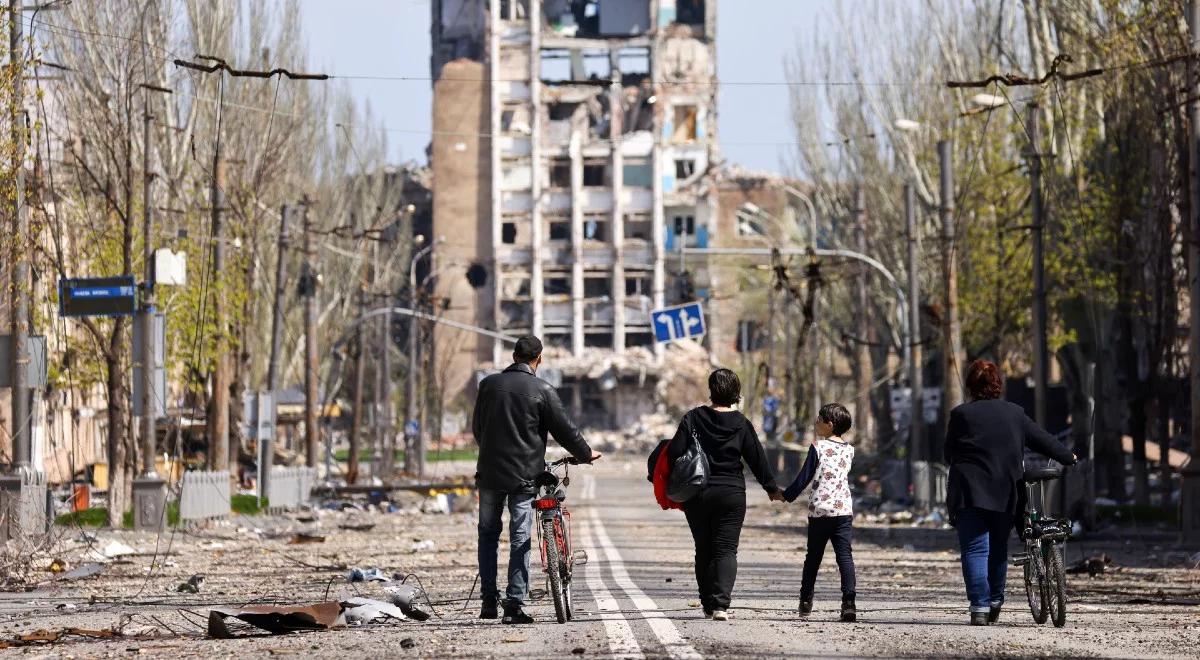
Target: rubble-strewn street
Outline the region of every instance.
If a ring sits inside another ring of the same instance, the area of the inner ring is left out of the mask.
[[[285,517],[238,517],[200,529],[152,534],[129,532],[65,530],[58,549],[69,570],[94,562],[104,565],[98,575],[68,580],[42,569],[26,591],[6,592],[0,601],[0,637],[9,644],[36,631],[66,632],[55,641],[30,641],[14,653],[67,657],[102,657],[134,653],[156,657],[314,655],[358,657],[545,657],[622,655],[627,657],[930,656],[1162,657],[1191,655],[1200,641],[1200,568],[1173,543],[1174,533],[1152,528],[1110,528],[1094,539],[1069,544],[1068,563],[1108,554],[1098,575],[1069,574],[1068,622],[1064,629],[1032,624],[1017,572],[1010,572],[1008,600],[998,627],[969,628],[953,530],[859,518],[855,550],[859,576],[859,624],[836,623],[836,571],[827,553],[811,622],[798,622],[795,612],[804,543],[802,506],[769,503],[761,491],[751,492],[731,622],[703,619],[693,592],[691,541],[681,513],[657,510],[637,458],[572,470],[570,495],[576,544],[587,551],[589,562],[575,569],[577,621],[556,625],[547,599],[535,600],[530,610],[540,621],[528,627],[477,621],[474,499],[469,496],[401,496],[391,514],[333,502],[313,511]],[[276,636],[226,618],[234,639],[210,639],[206,632],[209,610],[268,605],[288,606],[366,598],[388,601],[395,579],[406,575],[429,592],[429,621],[397,620]],[[544,586],[535,552],[533,589]],[[347,581],[356,567],[364,581]]]

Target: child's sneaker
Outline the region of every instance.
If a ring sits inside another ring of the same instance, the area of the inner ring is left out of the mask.
[[[801,599],[799,602],[799,618],[807,618],[811,614],[812,608],[812,600],[807,600]]]
[[[841,608],[841,622],[856,622],[856,612],[855,597],[854,593],[849,595],[843,596]]]

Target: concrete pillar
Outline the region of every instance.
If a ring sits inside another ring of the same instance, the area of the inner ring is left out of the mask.
[[[611,236],[614,258],[612,277],[613,331],[613,349],[617,352],[623,352],[625,348],[625,280],[623,254],[624,240],[622,191],[624,186],[622,145],[623,117],[621,98],[623,92],[619,67],[619,44],[610,50],[611,81],[609,91],[609,99],[611,159],[612,205]]]
[[[532,210],[530,215],[531,225],[531,240],[530,289],[532,312],[532,333],[540,338],[544,336],[544,279],[543,258],[544,224],[541,203],[543,175],[543,163],[541,137],[543,128],[542,124],[540,70],[540,34],[542,13],[540,0],[530,0],[529,24],[531,33],[529,54],[530,72],[530,91],[531,153],[530,157]]]
[[[665,267],[664,258],[665,228],[662,179],[664,170],[662,160],[662,115],[658,108],[663,107],[660,81],[662,73],[662,67],[658,60],[660,37],[656,37],[650,46],[650,70],[653,87],[659,99],[654,108],[654,117],[652,129],[653,145],[651,158],[652,170],[652,230],[653,264],[652,291],[654,309],[660,309],[664,306],[665,296]],[[661,359],[663,354],[663,345],[655,341],[654,348],[656,358]]]
[[[487,39],[489,54],[487,65],[489,102],[488,111],[490,122],[489,136],[482,139],[481,149],[485,144],[491,159],[488,175],[491,203],[490,226],[491,243],[489,247],[492,297],[490,327],[500,329],[500,310],[501,287],[500,264],[496,254],[501,242],[502,209],[500,185],[501,177],[501,157],[495,136],[501,135],[500,118],[502,105],[500,101],[497,74],[500,67],[500,38],[496,31],[500,20],[500,2],[491,2]],[[504,364],[504,345],[499,339],[493,339],[492,343],[492,361],[498,365]]]
[[[584,352],[583,314],[584,310],[584,270],[582,246],[583,242],[583,159],[582,154],[583,132],[588,130],[573,121],[569,150],[571,169],[571,242],[572,264],[572,353],[579,358]]]

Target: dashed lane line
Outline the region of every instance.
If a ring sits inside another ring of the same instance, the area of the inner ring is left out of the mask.
[[[702,657],[682,636],[674,624],[659,609],[658,605],[635,584],[625,567],[620,553],[611,541],[595,509],[593,509],[592,525],[595,536],[607,560],[615,582],[642,614],[652,631],[662,644],[670,657],[676,659],[698,660]]]
[[[589,522],[585,519],[580,521],[581,538],[583,545],[592,550],[591,554],[594,558],[585,564],[584,577],[589,591],[594,597],[599,617],[603,623],[609,643],[609,647],[612,657],[636,660],[645,658],[629,623],[621,613],[619,604],[605,585],[599,564],[599,552],[595,552],[596,546]]]

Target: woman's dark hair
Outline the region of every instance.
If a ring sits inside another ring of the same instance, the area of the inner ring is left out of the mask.
[[[740,381],[736,373],[728,369],[723,368],[712,371],[708,380],[711,401],[714,405],[726,407],[735,405],[741,401],[740,388]]]
[[[982,359],[977,359],[969,365],[966,380],[966,385],[971,395],[976,399],[996,399],[1000,397],[1002,390],[1002,382],[998,366],[993,362]]]
[[[819,419],[831,425],[834,434],[838,436],[842,435],[850,429],[852,425],[852,418],[847,408],[839,403],[830,403],[822,406],[819,411],[818,415]]]

